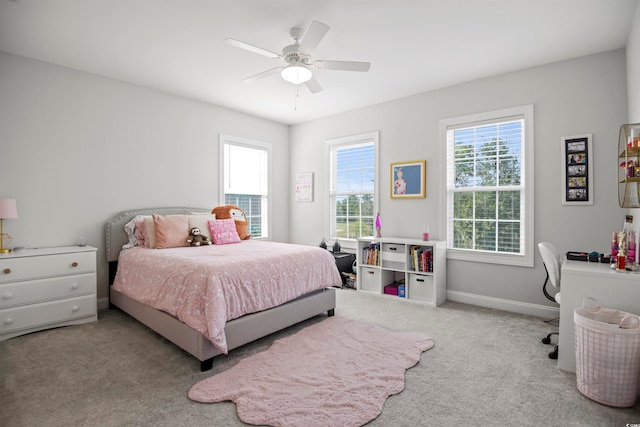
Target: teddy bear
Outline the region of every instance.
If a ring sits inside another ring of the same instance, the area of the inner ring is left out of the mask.
[[[212,209],[211,213],[216,215],[216,219],[224,219],[233,218],[235,221],[236,229],[241,240],[246,240],[251,239],[252,235],[248,233],[248,226],[249,224],[246,216],[243,210],[239,207],[234,205],[228,204],[229,205],[217,206]]]
[[[210,238],[202,234],[200,228],[194,227],[190,229],[189,239],[188,237],[187,242],[192,246],[211,245],[212,243]]]

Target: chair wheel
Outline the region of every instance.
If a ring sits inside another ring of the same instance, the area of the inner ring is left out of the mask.
[[[551,341],[550,337],[546,337],[542,339],[542,343],[545,344],[550,344],[551,342]]]
[[[553,351],[549,353],[549,358],[554,360],[558,358],[558,347],[556,346]]]

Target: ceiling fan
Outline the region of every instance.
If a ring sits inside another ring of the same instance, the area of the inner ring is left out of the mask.
[[[290,31],[290,35],[294,39],[294,43],[283,48],[282,55],[241,41],[230,38],[223,39],[226,44],[233,46],[274,59],[284,59],[287,64],[257,74],[244,79],[243,82],[252,82],[270,76],[279,72],[284,80],[297,85],[304,83],[313,94],[323,90],[313,75],[312,69],[354,71],[367,72],[371,66],[369,62],[340,61],[332,60],[316,60],[311,63],[311,54],[325,36],[330,27],[323,23],[314,20],[302,38],[302,29],[294,26]]]

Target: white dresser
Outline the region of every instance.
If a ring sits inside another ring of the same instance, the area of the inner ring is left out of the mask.
[[[92,322],[97,320],[96,277],[96,248],[90,247],[69,246],[37,249],[32,249],[0,255],[0,341],[21,335],[49,328]]]

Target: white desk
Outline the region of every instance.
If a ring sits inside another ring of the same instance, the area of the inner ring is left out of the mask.
[[[576,372],[575,355],[574,310],[583,306],[584,299],[590,297],[595,299],[602,307],[620,310],[640,315],[640,273],[622,272],[611,270],[609,264],[579,261],[564,260],[561,270],[561,293],[558,366],[562,371]]]

